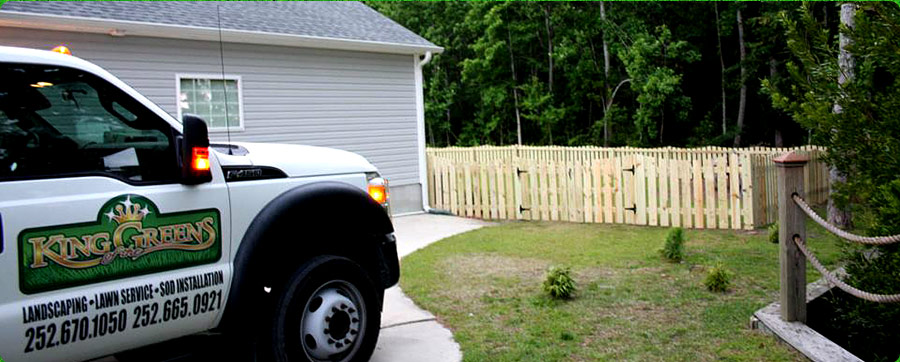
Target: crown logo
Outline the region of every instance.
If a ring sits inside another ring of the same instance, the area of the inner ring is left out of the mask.
[[[146,215],[150,213],[149,209],[138,203],[133,203],[130,199],[130,194],[125,200],[120,202],[120,204],[111,209],[105,214],[111,221],[115,221],[119,224],[135,221],[141,221]]]

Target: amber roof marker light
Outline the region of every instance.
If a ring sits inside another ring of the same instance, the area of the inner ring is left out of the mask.
[[[72,53],[70,49],[65,45],[59,45],[55,47],[54,46],[51,51],[67,55],[72,55]]]

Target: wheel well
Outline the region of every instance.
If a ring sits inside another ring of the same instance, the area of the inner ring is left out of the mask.
[[[272,200],[256,217],[245,233],[234,259],[234,275],[224,315],[219,329],[248,331],[253,322],[251,313],[242,313],[242,311],[256,310],[266,300],[262,287],[274,287],[304,262],[318,255],[333,255],[345,257],[358,263],[369,272],[374,283],[378,283],[382,265],[380,243],[394,231],[391,222],[385,210],[364,192],[350,185],[337,182],[318,182],[297,187],[286,192]]]

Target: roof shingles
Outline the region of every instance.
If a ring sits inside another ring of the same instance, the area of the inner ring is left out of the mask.
[[[90,1],[8,1],[0,10],[27,13],[150,23],[219,29],[219,13],[222,29],[367,41],[435,47],[432,43],[361,3],[357,2],[275,1]]]

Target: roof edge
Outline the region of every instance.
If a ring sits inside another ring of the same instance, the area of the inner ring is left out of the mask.
[[[104,34],[108,35],[115,32],[121,36],[151,37],[211,41],[220,41],[220,29],[213,28],[106,19],[43,14],[0,10],[0,26],[35,29]],[[397,54],[423,54],[427,52],[438,53],[443,52],[443,47],[324,37],[272,33],[242,30],[222,29],[221,36],[224,41],[231,43],[237,43],[301,47]]]

